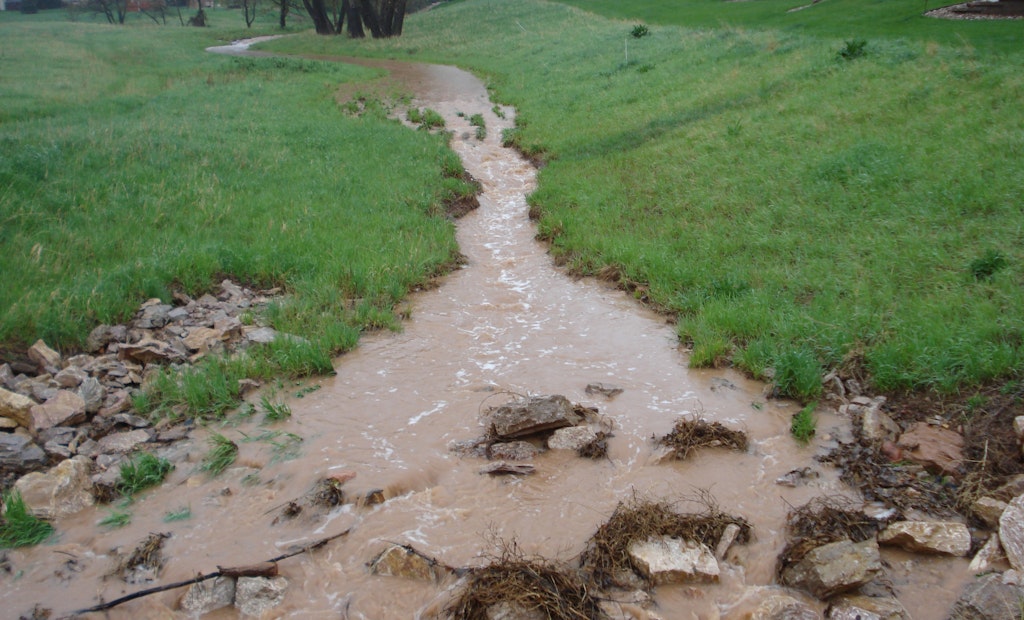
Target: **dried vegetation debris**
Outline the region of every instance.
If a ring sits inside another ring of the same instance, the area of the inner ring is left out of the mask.
[[[675,459],[680,460],[686,459],[694,450],[707,447],[723,447],[739,451],[746,451],[748,447],[748,440],[745,432],[732,430],[718,422],[709,422],[699,417],[687,416],[679,419],[675,424],[671,432],[661,437],[656,439],[656,444],[670,448]]]
[[[116,575],[126,582],[132,584],[146,583],[154,580],[158,575],[164,564],[164,560],[162,552],[164,541],[172,535],[168,533],[151,533],[128,554],[119,556],[111,575]]]
[[[619,503],[609,519],[592,535],[580,557],[581,568],[589,580],[601,587],[632,587],[641,573],[634,564],[629,551],[631,544],[657,537],[670,537],[702,543],[714,549],[729,525],[739,526],[736,542],[743,544],[751,540],[751,526],[744,518],[729,515],[721,511],[708,493],[704,492],[693,500],[703,508],[697,513],[678,513],[672,503],[647,499],[635,495],[630,501]]]
[[[785,569],[799,562],[812,549],[844,539],[859,542],[875,537],[882,524],[864,514],[859,504],[845,497],[835,496],[831,497],[816,497],[803,506],[793,509],[787,517],[787,531],[791,539],[779,556],[777,572],[781,575]]]

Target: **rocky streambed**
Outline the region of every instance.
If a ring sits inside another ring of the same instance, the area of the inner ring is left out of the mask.
[[[111,617],[159,617],[536,618],[1017,618],[1019,613],[1024,484],[1016,476],[1021,444],[1013,422],[1020,401],[1007,392],[986,427],[923,403],[866,396],[855,376],[823,376],[830,397],[817,409],[817,434],[804,445],[789,432],[798,407],[730,370],[691,370],[664,318],[637,306],[633,298],[599,282],[574,280],[553,267],[528,220],[525,197],[534,187],[534,168],[499,143],[501,130],[512,126],[513,110],[492,105],[479,81],[452,68],[383,62],[397,84],[417,94],[411,105],[439,112],[468,171],[482,184],[481,207],[459,222],[459,241],[468,263],[436,290],[416,295],[404,333],[369,335],[356,351],[335,361],[337,375],[299,384],[283,382],[248,392],[247,404],[214,424],[192,425],[185,416],[154,425],[132,412],[132,395],[161,368],[286,337],[259,327],[260,307],[277,291],[248,291],[227,281],[210,297],[146,303],[129,325],[97,328],[84,355],[62,357],[41,343],[3,369],[1,461],[32,512],[50,519],[57,532],[43,544],[0,552],[0,605],[15,617],[66,616],[150,587],[159,590],[103,611]],[[116,497],[125,464],[136,464],[144,452],[173,465],[160,485],[133,494],[130,504]],[[468,121],[474,114],[485,120],[485,132]]]

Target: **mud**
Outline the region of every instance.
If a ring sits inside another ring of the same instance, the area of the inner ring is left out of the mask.
[[[690,499],[710,491],[721,511],[749,523],[752,540],[733,550],[717,584],[698,587],[661,585],[652,592],[659,618],[741,618],[751,611],[749,592],[773,587],[777,557],[785,545],[787,513],[819,496],[853,495],[829,466],[795,487],[777,485],[775,480],[806,465],[849,433],[848,422],[825,410],[818,411],[818,434],[810,446],[799,445],[788,432],[796,404],[763,398],[763,386],[729,370],[690,370],[672,329],[662,317],[639,308],[632,297],[599,282],[571,278],[553,266],[528,219],[526,197],[535,187],[535,168],[499,143],[502,129],[513,127],[514,110],[492,105],[482,82],[456,68],[361,60],[383,68],[422,105],[442,113],[467,171],[483,185],[479,208],[460,220],[457,237],[468,263],[437,288],[411,298],[412,317],[402,333],[369,335],[356,351],[336,360],[337,376],[278,387],[293,416],[263,429],[251,418],[196,432],[191,441],[162,451],[178,465],[161,487],[137,496],[129,525],[113,530],[96,527],[106,509],[89,509],[55,524],[60,534],[54,543],[7,553],[10,571],[0,575],[0,608],[22,615],[38,604],[53,608],[55,617],[132,591],[121,580],[103,579],[119,547],[131,545],[151,532],[163,532],[161,582],[184,580],[220,565],[247,565],[347,529],[351,533],[280,565],[290,584],[285,600],[269,617],[390,619],[440,616],[451,603],[454,578],[438,582],[372,575],[365,565],[390,544],[409,545],[449,566],[483,567],[502,550],[497,540],[515,540],[522,556],[560,562],[581,555],[591,535],[636,493],[669,501],[680,513],[703,509]],[[533,458],[534,476],[479,476],[483,460],[451,453],[449,443],[482,434],[479,416],[492,394],[503,391],[519,394],[564,394],[572,401],[596,408],[615,424],[604,459],[583,459],[571,451],[552,450]],[[944,617],[968,577],[965,560],[930,560],[887,550],[896,595],[919,618]],[[744,431],[748,444],[745,451],[701,449],[681,461],[658,463],[653,437],[665,435],[686,415]],[[351,471],[343,487],[348,497],[380,497],[385,501],[345,503],[315,518],[276,519],[282,507],[333,474]],[[176,607],[181,591],[152,595],[110,610],[109,618],[186,617]],[[209,433],[220,433],[239,446],[238,460],[219,477],[199,472]],[[243,441],[269,431],[299,436],[298,453],[280,454],[272,441]],[[477,112],[486,120],[487,137],[480,141],[466,119]],[[585,388],[601,381],[623,390],[612,399]],[[205,617],[218,619],[239,617],[230,607]],[[77,565],[73,576],[61,569],[71,557]],[[638,606],[630,611],[634,618],[650,617]],[[166,519],[187,509],[190,519]]]

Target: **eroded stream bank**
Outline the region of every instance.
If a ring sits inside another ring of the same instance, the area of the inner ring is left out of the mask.
[[[389,543],[406,544],[451,566],[478,566],[500,551],[498,541],[515,541],[524,553],[569,561],[621,502],[636,494],[677,501],[682,511],[701,489],[709,490],[722,510],[749,520],[755,540],[735,549],[717,584],[658,586],[651,609],[630,608],[632,618],[743,618],[773,583],[777,555],[785,544],[785,515],[815,497],[849,494],[832,470],[812,460],[830,438],[848,433],[846,421],[821,412],[816,442],[803,448],[788,434],[795,404],[764,398],[761,386],[731,371],[691,371],[669,325],[622,293],[591,281],[573,280],[553,267],[527,217],[526,196],[535,188],[535,169],[500,143],[501,130],[513,126],[513,110],[492,105],[480,80],[455,68],[365,60],[389,70],[393,79],[415,94],[414,105],[441,113],[467,171],[482,184],[481,207],[458,222],[458,241],[469,262],[438,289],[412,297],[412,317],[401,334],[372,334],[355,351],[336,360],[337,375],[306,386],[285,386],[292,418],[260,428],[255,420],[214,430],[239,443],[242,452],[234,467],[215,479],[195,470],[207,449],[203,432],[178,449],[176,469],[161,487],[131,505],[132,523],[117,530],[96,527],[108,508],[89,509],[57,523],[58,542],[8,554],[12,571],[0,599],[1,607],[23,614],[38,602],[59,615],[142,588],[108,576],[116,547],[132,547],[153,531],[171,534],[164,542],[165,565],[156,584],[182,580],[217,567],[253,563],[351,527],[349,534],[312,553],[281,562],[280,571],[290,582],[284,599],[267,617],[376,619],[428,617],[441,610],[454,577],[434,582],[372,575],[365,565]],[[481,436],[480,411],[508,399],[508,395],[565,394],[571,401],[596,408],[615,424],[606,459],[588,460],[558,449],[536,456],[534,476],[492,477],[477,473],[487,461],[450,452],[449,444]],[[918,618],[943,618],[967,577],[964,559],[922,559],[886,550],[887,575],[899,599]],[[751,445],[747,452],[705,449],[680,462],[658,463],[651,437],[668,433],[679,416],[690,414],[746,431]],[[299,514],[292,519],[279,519],[282,507],[306,493],[317,479],[346,471],[357,475],[343,487],[353,498],[379,488],[385,501],[368,507],[347,504],[324,515]],[[176,609],[181,590],[146,597],[111,610],[111,618],[185,616]],[[302,438],[299,458],[283,461],[268,442],[244,442],[269,430]],[[821,475],[793,488],[775,484],[786,472],[810,466]],[[613,398],[586,393],[587,384],[610,383],[624,390]],[[481,141],[467,118],[482,114],[487,132]],[[186,507],[190,518],[166,523],[164,516]],[[205,617],[238,617],[229,607]]]

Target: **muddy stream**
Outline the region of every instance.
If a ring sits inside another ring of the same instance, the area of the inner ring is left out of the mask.
[[[455,578],[435,583],[369,574],[366,564],[390,542],[406,544],[453,567],[481,565],[498,552],[496,540],[515,540],[524,552],[569,561],[618,504],[636,494],[678,501],[682,511],[701,488],[710,491],[723,511],[750,520],[756,540],[734,549],[717,585],[657,587],[651,612],[664,619],[747,618],[751,588],[772,587],[776,558],[785,543],[786,512],[818,495],[850,494],[832,469],[813,461],[832,437],[848,434],[847,421],[819,410],[817,439],[803,448],[788,434],[795,403],[764,398],[762,385],[730,370],[690,370],[672,327],[625,294],[594,281],[573,279],[554,267],[527,216],[526,196],[535,188],[535,168],[500,143],[501,130],[514,124],[512,108],[499,119],[481,81],[456,68],[380,61],[358,61],[387,69],[391,80],[416,95],[413,104],[441,112],[466,169],[482,183],[481,207],[458,222],[458,242],[469,264],[447,277],[440,288],[411,297],[412,317],[401,332],[365,336],[358,349],[335,360],[338,375],[280,389],[292,411],[291,419],[261,429],[255,421],[213,429],[240,443],[241,453],[233,468],[213,480],[195,470],[207,447],[203,429],[173,450],[178,465],[161,488],[143,493],[131,507],[131,524],[113,530],[96,525],[111,509],[102,505],[56,523],[57,542],[8,554],[15,576],[0,596],[0,617],[16,617],[38,603],[60,615],[152,585],[184,579],[222,567],[255,563],[351,527],[351,532],[315,552],[281,561],[280,571],[291,583],[283,603],[264,617],[399,619],[431,616],[442,609]],[[487,461],[452,453],[448,444],[481,436],[480,411],[508,400],[509,395],[563,394],[574,402],[595,407],[615,424],[607,458],[590,461],[567,451],[548,451],[535,458],[536,475],[491,477],[477,472]],[[965,560],[928,559],[883,549],[889,580],[903,604],[919,619],[944,617],[967,577]],[[747,433],[752,445],[746,453],[705,448],[684,461],[655,464],[652,436],[666,434],[684,414],[697,414]],[[350,470],[357,475],[343,487],[353,497],[381,488],[387,501],[367,508],[348,503],[324,516],[301,515],[273,524],[284,504],[305,494],[318,477]],[[166,532],[165,567],[155,584],[131,585],[109,576],[115,548],[131,548],[151,532]],[[109,611],[109,618],[186,617],[175,609],[183,589],[142,598]],[[300,457],[283,461],[268,442],[241,442],[269,429],[301,436]],[[795,489],[775,484],[778,477],[809,465],[822,475]],[[594,381],[616,385],[624,391],[611,399],[584,391]],[[486,120],[487,138],[480,141],[466,119],[477,112]],[[165,523],[164,514],[189,508],[190,519]],[[230,608],[210,613],[206,618],[236,618],[238,612]],[[636,608],[633,618],[649,617]]]

